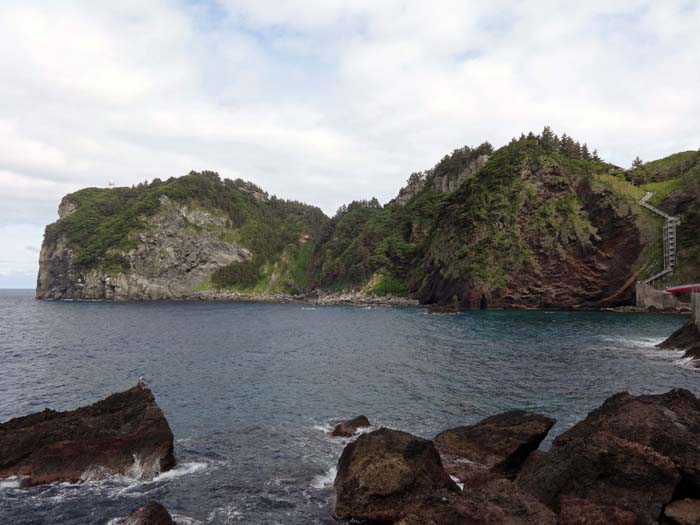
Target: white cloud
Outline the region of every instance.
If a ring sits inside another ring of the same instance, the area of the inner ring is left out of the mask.
[[[16,268],[27,271],[27,251],[8,234],[19,223],[32,246],[40,244],[40,225],[53,221],[61,195],[84,186],[104,185],[111,178],[124,185],[155,177],[164,178],[197,169],[214,169],[224,176],[248,178],[278,195],[317,204],[330,213],[343,201],[375,195],[388,201],[411,172],[429,167],[453,148],[488,140],[498,146],[517,134],[548,124],[598,148],[605,158],[626,166],[637,155],[649,159],[700,146],[700,67],[700,8],[696,2],[632,0],[613,2],[597,0],[575,5],[550,0],[489,2],[390,0],[384,2],[327,0],[160,0],[141,2],[6,0],[0,4],[0,194],[0,248],[3,253],[22,252]]]

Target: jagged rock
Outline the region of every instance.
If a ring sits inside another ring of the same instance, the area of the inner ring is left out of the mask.
[[[332,431],[331,435],[335,437],[350,437],[354,435],[359,428],[369,427],[370,423],[367,417],[363,415],[361,415],[343,422],[335,426],[334,430]]]
[[[28,486],[59,481],[76,482],[87,479],[94,479],[116,474],[128,475],[149,479],[161,472],[171,469],[175,464],[173,452],[173,434],[151,391],[142,384],[125,391],[114,394],[92,405],[65,412],[58,412],[48,409],[38,413],[12,419],[0,425],[0,477],[20,476]]]
[[[434,437],[434,442],[441,455],[445,469],[452,475],[462,480],[466,479],[472,471],[484,468],[510,478],[514,478],[523,463],[532,452],[536,450],[556,421],[542,415],[518,410],[514,410],[486,418],[474,425],[458,427],[443,432]]]
[[[119,521],[119,525],[176,525],[170,514],[164,506],[154,501],[150,501],[144,506],[135,510],[127,517]]]
[[[334,482],[336,497],[335,515],[339,518],[352,518],[360,520],[396,521],[439,491],[459,491],[457,487],[444,470],[439,455],[432,442],[404,432],[382,428],[373,432],[361,435],[358,439],[346,446],[339,460],[337,475]]]
[[[598,432],[605,432],[630,441],[649,447],[672,461],[680,473],[685,485],[689,485],[700,491],[700,401],[689,390],[675,389],[663,394],[634,396],[626,392],[617,394],[607,399],[601,407],[590,413],[588,417],[560,436],[554,441],[555,447],[565,445],[567,441],[581,441]]]
[[[700,500],[696,499],[685,499],[672,502],[665,508],[664,513],[665,517],[673,523],[679,525],[700,525]]]
[[[697,324],[691,320],[673,333],[670,337],[658,345],[662,349],[677,349],[686,351],[685,357],[693,358],[697,367],[700,367],[700,329]]]
[[[559,513],[561,524],[592,523],[650,524],[658,521],[663,507],[680,494],[698,494],[700,489],[700,400],[687,390],[675,389],[664,394],[638,396],[622,393],[614,395],[582,421],[556,439],[550,451],[525,465],[517,479],[517,484]]]
[[[511,482],[487,472],[471,478],[460,495],[437,496],[428,501],[421,509],[404,517],[398,524],[403,525],[452,525],[456,524],[521,525],[554,525],[557,521],[556,515],[549,509],[531,496],[523,492]]]

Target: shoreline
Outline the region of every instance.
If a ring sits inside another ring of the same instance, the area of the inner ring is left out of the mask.
[[[453,315],[460,312],[479,311],[478,309],[455,309],[437,304],[422,304],[417,299],[395,296],[378,296],[355,292],[322,293],[315,295],[295,295],[284,293],[255,294],[251,293],[227,291],[219,292],[207,291],[205,292],[193,292],[175,296],[157,298],[73,299],[34,297],[35,300],[46,301],[89,302],[146,302],[150,301],[179,302],[195,301],[230,302],[246,302],[335,306],[349,306],[387,308],[396,307],[409,307],[427,309],[432,315]],[[628,306],[597,308],[574,307],[564,308],[549,307],[545,308],[523,306],[507,308],[489,308],[484,311],[529,311],[637,313],[676,315],[690,315],[691,311],[690,307],[660,309],[652,308],[644,308],[630,305]]]

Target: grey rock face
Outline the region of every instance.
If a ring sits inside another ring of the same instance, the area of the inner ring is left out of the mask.
[[[42,246],[36,296],[42,299],[129,300],[183,299],[189,297],[209,275],[218,269],[231,263],[245,261],[252,257],[251,252],[238,244],[224,241],[220,237],[227,221],[223,214],[201,209],[178,205],[166,197],[162,197],[160,211],[146,221],[146,229],[135,234],[136,247],[127,252],[119,252],[128,262],[129,268],[128,272],[113,274],[95,270],[78,274],[72,267],[73,250],[61,239],[51,246],[46,243]],[[62,203],[63,213],[68,213],[69,208]]]

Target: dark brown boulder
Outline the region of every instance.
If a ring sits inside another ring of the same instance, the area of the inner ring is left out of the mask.
[[[165,507],[154,501],[150,501],[144,506],[135,510],[128,516],[119,522],[120,525],[175,525],[175,522]]]
[[[442,432],[434,438],[434,442],[441,456],[446,469],[450,474],[462,480],[466,479],[474,470],[485,469],[513,479],[521,466],[532,452],[536,450],[556,421],[542,415],[518,410],[514,410],[486,418],[474,425],[459,427]]]
[[[330,434],[334,437],[350,437],[354,435],[359,428],[369,427],[370,423],[367,417],[363,415],[361,415],[343,422],[335,426],[334,430]]]
[[[671,500],[681,476],[670,459],[649,447],[621,438],[606,432],[596,432],[582,438],[557,440],[551,450],[539,460],[528,464],[521,472],[517,479],[517,486],[534,496],[561,516],[561,523],[603,523],[602,519],[607,515],[608,523],[618,523],[610,518],[615,515],[619,523],[652,524],[658,519],[664,506]]]
[[[432,442],[404,432],[383,428],[363,435],[346,446],[339,460],[334,486],[336,495],[335,515],[339,518],[352,518],[360,520],[395,521],[440,491],[455,491],[459,490],[442,467],[440,457]]]
[[[118,474],[150,479],[159,473],[170,469],[176,464],[173,452],[173,434],[151,391],[142,384],[133,388],[110,396],[92,405],[65,412],[57,412],[49,409],[30,415],[16,418],[0,424],[0,477],[18,476],[25,477],[25,484],[34,485],[59,481],[75,482]]]
[[[679,525],[700,525],[700,500],[696,499],[685,499],[672,502],[665,508],[664,513],[666,519],[671,523]]]
[[[695,492],[700,491],[700,401],[689,391],[682,389],[675,389],[663,394],[635,396],[626,393],[620,393],[611,397],[599,408],[590,413],[588,417],[560,436],[554,441],[555,447],[572,440],[579,441],[599,432],[605,432],[636,443],[649,447],[672,461],[680,473],[686,489]]]
[[[555,525],[557,521],[556,515],[548,508],[531,496],[523,492],[510,481],[488,472],[484,472],[479,475],[472,476],[461,494],[437,496],[427,501],[422,508],[405,516],[398,524],[403,525],[441,525],[472,524],[499,525],[503,524],[516,525]]]

